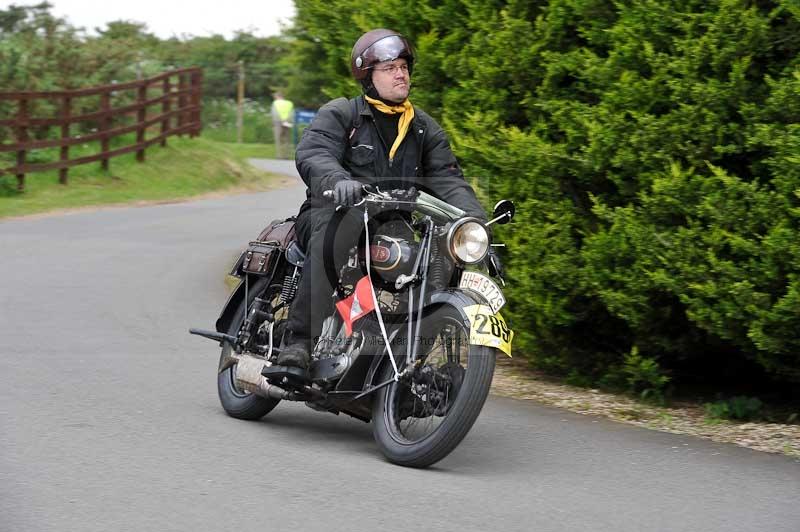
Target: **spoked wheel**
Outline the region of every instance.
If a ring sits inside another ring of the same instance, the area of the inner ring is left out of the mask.
[[[382,451],[391,462],[412,467],[426,467],[442,459],[458,445],[473,425],[487,397],[494,372],[496,349],[469,344],[469,331],[456,308],[444,305],[425,318],[422,347],[427,351],[410,378],[391,384],[378,392],[373,405],[373,434]],[[385,363],[381,382],[392,379],[394,371],[390,363]]]
[[[268,413],[280,402],[276,399],[267,399],[241,389],[236,385],[236,365],[233,365],[217,375],[218,395],[223,408],[231,416],[239,419],[252,420],[259,419]],[[245,320],[246,314],[245,310],[250,308],[256,296],[272,302],[274,306],[278,304],[281,289],[281,285],[272,285],[264,292],[267,281],[265,277],[250,285],[248,292],[248,301],[243,301],[237,310],[232,320],[227,334],[237,337]],[[284,328],[289,308],[282,308],[275,316],[275,321],[272,326],[274,345],[280,345],[280,334]],[[255,340],[258,344],[266,343],[268,339],[269,324],[264,324]],[[231,343],[225,342],[222,348],[220,359],[220,367],[227,359],[232,349]]]

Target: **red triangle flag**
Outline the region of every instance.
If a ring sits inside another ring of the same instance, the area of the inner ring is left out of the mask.
[[[354,292],[346,298],[337,302],[336,307],[344,322],[348,338],[352,334],[352,326],[354,322],[374,310],[373,291],[369,278],[365,276],[356,283]]]

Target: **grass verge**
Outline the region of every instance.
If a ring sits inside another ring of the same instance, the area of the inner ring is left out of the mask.
[[[66,186],[58,184],[58,171],[33,173],[26,176],[26,189],[23,193],[16,190],[16,177],[7,175],[0,176],[0,218],[26,215],[58,210],[146,201],[165,201],[181,199],[208,193],[235,190],[247,191],[263,190],[280,183],[280,178],[254,168],[247,163],[247,158],[255,157],[274,158],[274,145],[229,143],[214,141],[203,137],[193,138],[169,138],[167,147],[156,146],[147,150],[145,163],[138,163],[133,154],[110,159],[110,172],[103,172],[98,162],[70,168],[69,182]]]

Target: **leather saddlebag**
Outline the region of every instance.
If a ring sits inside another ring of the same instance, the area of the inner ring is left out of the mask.
[[[274,220],[263,229],[257,239],[250,242],[247,249],[242,255],[241,269],[245,272],[258,275],[271,275],[278,263],[278,259],[295,237],[295,218],[291,217],[284,220]]]

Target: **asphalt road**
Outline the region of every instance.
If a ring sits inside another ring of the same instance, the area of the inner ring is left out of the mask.
[[[235,253],[271,219],[292,213],[304,194],[297,188],[186,203],[105,210],[0,222],[0,336],[5,340],[0,365],[0,531],[157,531],[282,530],[609,531],[800,532],[800,463],[789,458],[681,436],[659,433],[520,401],[491,397],[471,433],[456,451],[429,471],[405,469],[386,463],[373,442],[370,426],[354,419],[315,412],[300,404],[283,403],[259,423],[227,418],[217,402],[215,380],[218,351],[215,343],[186,334],[190,326],[211,327],[227,294],[221,275]]]

